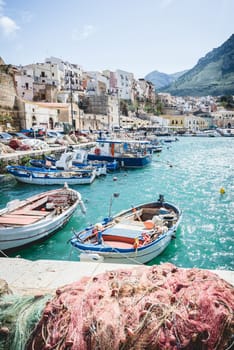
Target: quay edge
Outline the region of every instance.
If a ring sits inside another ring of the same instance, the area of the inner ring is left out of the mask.
[[[93,276],[97,274],[116,269],[123,268],[127,269],[137,265],[112,264],[91,262],[60,261],[56,260],[41,260],[33,261],[20,258],[10,258],[4,257],[0,259],[0,278],[6,281],[11,291],[15,294],[27,294],[50,293],[54,293],[57,288],[76,281],[85,276]],[[234,286],[234,271],[222,270],[211,270],[222,278]]]
[[[15,151],[11,153],[0,154],[0,163],[2,167],[7,166],[9,162],[20,163],[21,160],[25,157],[30,157],[41,156],[45,154],[49,154],[54,153],[60,154],[64,152],[67,148],[67,147],[71,146],[76,149],[77,148],[82,148],[91,147],[95,145],[95,143],[93,142],[89,142],[87,143],[82,143],[66,146],[61,146],[51,147],[43,149],[38,150],[20,151]]]

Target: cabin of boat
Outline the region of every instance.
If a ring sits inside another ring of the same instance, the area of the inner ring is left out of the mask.
[[[142,167],[149,164],[152,160],[152,154],[148,151],[147,146],[149,145],[149,141],[131,140],[123,140],[99,139],[96,141],[96,145],[88,154],[88,160],[98,160],[111,161],[115,160],[118,161],[120,167],[131,168],[137,168]]]

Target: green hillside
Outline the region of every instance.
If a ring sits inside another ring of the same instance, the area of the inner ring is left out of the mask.
[[[168,87],[162,89],[160,91],[169,92],[173,95],[186,96],[184,95],[197,96],[212,95],[216,96],[221,95],[234,95],[234,33],[226,42],[219,47],[214,49],[205,56],[199,60],[196,66],[181,76]]]

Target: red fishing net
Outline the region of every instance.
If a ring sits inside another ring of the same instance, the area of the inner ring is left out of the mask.
[[[197,269],[180,269],[169,263],[150,267],[145,266],[111,271],[92,277],[83,278],[79,281],[57,290],[55,297],[49,301],[27,347],[28,350],[58,349],[85,350],[143,350],[173,350],[182,349],[211,350],[232,349],[234,321],[233,315],[234,307],[234,288],[215,274],[211,272]]]

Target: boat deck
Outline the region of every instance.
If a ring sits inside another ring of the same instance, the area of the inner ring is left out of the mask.
[[[129,249],[133,248],[133,244],[127,242],[119,241],[109,240],[108,238],[108,241],[105,241],[105,246],[109,246],[113,248],[124,249]]]
[[[31,216],[23,215],[25,216],[19,215],[4,215],[0,217],[0,225],[10,225],[8,226],[15,225],[19,225],[19,226],[23,225],[27,225],[32,224],[41,219],[41,217],[35,216]]]
[[[0,225],[9,226],[13,225],[16,226],[29,225],[34,223],[51,214],[51,211],[42,210],[38,210],[34,209],[46,203],[47,199],[47,196],[40,199],[21,208],[17,208],[12,210],[5,213],[0,216]]]
[[[130,237],[134,238],[140,236],[143,230],[144,230],[144,226],[142,225],[134,225],[134,222],[129,223],[131,224],[117,224],[113,227],[107,228],[104,233],[106,235],[110,235],[122,237]]]

